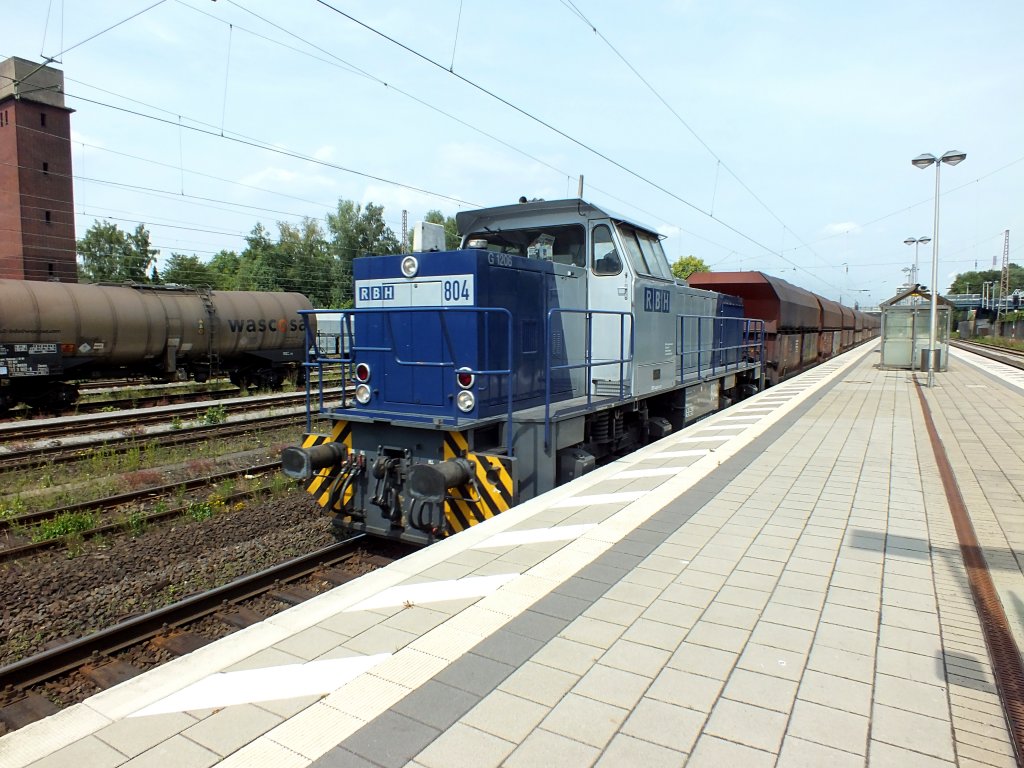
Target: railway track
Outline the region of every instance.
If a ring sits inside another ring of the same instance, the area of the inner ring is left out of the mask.
[[[246,604],[266,595],[284,605],[294,605],[317,594],[308,588],[290,585],[313,576],[331,588],[360,576],[356,569],[343,570],[340,566],[355,555],[357,547],[363,546],[362,536],[357,536],[234,581],[226,585],[194,595],[172,605],[129,619],[109,628],[62,644],[0,668],[0,720],[7,730],[14,730],[58,711],[59,707],[43,694],[41,686],[61,678],[79,675],[94,689],[105,689],[141,673],[143,669],[117,656],[137,645],[154,645],[175,657],[194,650],[214,639],[188,630],[188,626],[210,617],[216,617],[233,631],[260,621],[266,617]],[[359,563],[379,567],[393,561],[395,557],[372,555]]]
[[[78,513],[92,512],[98,515],[111,512],[133,502],[144,500],[151,502],[195,489],[214,486],[221,482],[235,480],[247,476],[256,476],[279,469],[280,460],[267,463],[132,491],[49,509],[31,512],[0,519],[0,532],[37,529],[40,524]],[[0,549],[0,563],[12,561],[40,552],[63,547],[66,541],[64,536],[54,536]],[[163,505],[161,508],[141,513],[131,518],[133,526],[143,526],[181,516],[191,510],[195,500]],[[82,540],[125,530],[125,520],[103,520],[99,523],[75,532]],[[231,493],[218,500],[225,505],[230,505],[269,492],[267,487],[261,486]]]
[[[147,439],[158,439],[161,447],[170,447],[200,441],[238,436],[256,431],[266,431],[291,427],[295,428],[302,414],[297,411],[293,414],[260,416],[244,421],[215,425],[198,425],[184,426],[180,429],[151,435],[122,434],[118,435],[101,435],[97,439],[78,443],[73,446],[56,448],[46,443],[37,443],[0,452],[0,471],[17,471],[45,465],[59,465],[87,459],[96,448],[101,446],[114,452],[123,451]]]
[[[290,393],[241,399],[229,402],[217,402],[205,401],[201,403],[102,413],[56,419],[43,419],[0,424],[0,446],[15,447],[19,444],[35,440],[50,439],[62,442],[71,436],[107,431],[111,433],[132,434],[146,426],[205,419],[211,408],[222,409],[226,417],[239,414],[283,408],[296,409],[305,408],[305,393]],[[340,389],[330,390],[331,394],[340,394]]]
[[[987,358],[998,361],[1019,369],[1024,369],[1024,351],[980,343],[960,340],[962,341],[950,341],[951,346],[974,353]]]

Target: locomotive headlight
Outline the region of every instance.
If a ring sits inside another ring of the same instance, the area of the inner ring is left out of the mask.
[[[418,273],[418,261],[416,257],[411,255],[406,255],[401,262],[401,273],[407,278],[412,278]]]
[[[456,397],[456,404],[460,411],[468,413],[475,407],[475,396],[470,390],[461,390]]]
[[[355,398],[358,403],[362,405],[365,405],[369,403],[371,398],[371,388],[366,384],[359,384],[355,390]]]
[[[456,372],[458,385],[463,389],[468,389],[472,387],[475,381],[475,376],[471,373],[469,368],[463,367]]]

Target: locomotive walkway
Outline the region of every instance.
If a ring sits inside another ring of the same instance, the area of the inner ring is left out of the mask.
[[[350,766],[732,766],[1013,766],[1014,752],[917,387],[908,371],[880,371],[874,342],[492,520],[0,739],[0,764],[7,766]],[[998,366],[957,351],[933,390],[922,390],[1018,646],[1024,641],[1024,380],[1014,384]]]

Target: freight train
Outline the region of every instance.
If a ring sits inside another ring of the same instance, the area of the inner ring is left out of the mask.
[[[306,318],[297,313],[313,308],[308,298],[298,293],[223,291],[177,286],[85,284],[2,279],[0,283],[0,413],[20,403],[49,410],[63,409],[78,399],[77,381],[90,378],[125,377],[164,381],[192,379],[201,382],[215,376],[227,375],[239,387],[279,388],[288,376],[300,384],[305,371]]]
[[[737,275],[730,292],[709,291],[675,279],[656,231],[581,199],[530,202],[458,213],[461,248],[447,252],[440,237],[433,249],[426,240],[410,254],[360,257],[353,261],[355,309],[303,313],[336,320],[343,340],[325,353],[310,334],[307,366],[320,372],[335,367],[350,375],[350,399],[307,387],[307,428],[302,444],[282,451],[282,468],[330,512],[338,535],[360,532],[423,545],[484,520],[647,443],[667,435],[761,389],[856,343],[854,314],[849,314],[849,337],[842,307],[775,278],[752,272],[750,292]],[[331,431],[313,432],[313,415],[326,419]]]

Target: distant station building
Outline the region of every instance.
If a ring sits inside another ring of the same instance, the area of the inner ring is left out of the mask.
[[[65,106],[63,71],[18,58],[8,58],[0,63],[0,278],[77,282],[76,244],[74,222],[70,118],[72,110]]]

